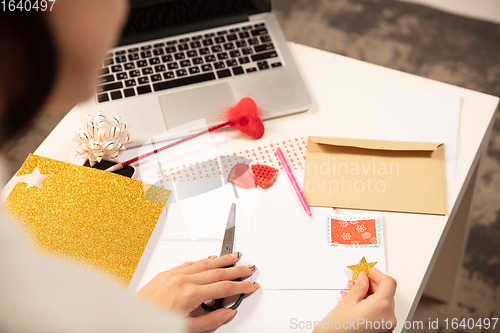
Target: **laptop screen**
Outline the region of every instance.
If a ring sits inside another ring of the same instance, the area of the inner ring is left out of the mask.
[[[229,24],[246,21],[249,15],[271,11],[271,4],[270,0],[131,0],[131,7],[129,17],[121,38],[120,45],[128,44],[202,30]]]

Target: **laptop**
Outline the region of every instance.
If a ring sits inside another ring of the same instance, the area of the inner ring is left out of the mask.
[[[265,119],[306,111],[310,108],[312,101],[277,21],[271,10],[271,0],[131,0],[131,9],[119,46],[110,51],[102,62],[95,97],[80,106],[82,113],[94,114],[99,110],[109,117],[120,116],[122,121],[129,126],[129,134],[133,141],[127,147],[139,146],[159,134],[195,120],[204,119],[209,127],[219,123],[220,110],[250,95],[266,112]]]

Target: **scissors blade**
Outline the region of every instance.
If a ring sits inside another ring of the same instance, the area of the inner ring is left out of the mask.
[[[221,257],[225,255],[233,253],[233,248],[235,228],[235,213],[236,207],[235,203],[232,203],[232,205],[229,214],[223,241],[221,250],[220,255]]]

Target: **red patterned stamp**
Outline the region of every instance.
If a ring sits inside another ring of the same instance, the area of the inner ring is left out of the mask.
[[[378,217],[348,217],[336,216],[328,218],[328,241],[331,245],[355,247],[377,247],[380,243],[380,222]]]

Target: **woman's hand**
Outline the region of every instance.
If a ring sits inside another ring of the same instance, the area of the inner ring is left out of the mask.
[[[383,274],[375,268],[371,268],[369,272],[370,278],[368,278],[364,272],[360,273],[355,283],[350,281],[348,286],[349,293],[342,291],[342,299],[338,305],[315,327],[314,333],[327,332],[351,332],[355,331],[364,332],[390,332],[395,328],[397,323],[394,312],[394,297],[396,289],[396,282],[393,278]]]
[[[255,265],[223,268],[238,263],[242,254],[238,252],[221,257],[214,256],[199,261],[186,263],[157,275],[137,293],[138,297],[150,302],[164,309],[179,311],[187,316],[194,312],[200,314],[200,310],[195,312],[203,302],[236,295],[252,293],[260,287],[258,283],[247,281],[232,281],[239,278],[244,279],[252,275],[256,269]],[[236,310],[223,308],[209,313],[202,312],[201,316],[188,316],[188,332],[198,332],[213,330],[230,321],[236,314]]]

